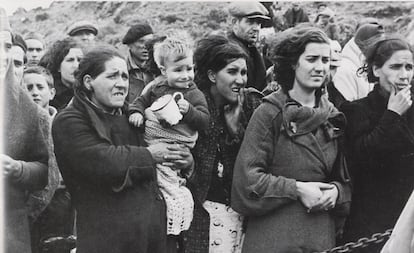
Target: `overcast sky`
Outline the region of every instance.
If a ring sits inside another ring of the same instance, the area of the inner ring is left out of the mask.
[[[17,8],[22,7],[28,10],[39,7],[45,8],[49,7],[53,0],[3,0],[1,4],[0,5],[1,7],[5,8],[7,15],[12,15],[13,13]]]

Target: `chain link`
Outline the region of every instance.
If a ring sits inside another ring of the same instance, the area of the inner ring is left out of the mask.
[[[372,244],[377,244],[383,242],[384,240],[389,238],[392,232],[392,229],[388,229],[383,233],[377,233],[373,234],[370,238],[364,237],[355,242],[350,242],[340,246],[327,250],[317,253],[346,253],[354,251],[356,249],[363,248],[367,247]]]

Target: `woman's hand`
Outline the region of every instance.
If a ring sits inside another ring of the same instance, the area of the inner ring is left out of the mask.
[[[0,154],[0,158],[1,164],[3,168],[3,175],[7,177],[20,175],[21,174],[23,169],[22,164],[20,161],[15,160],[7,155],[3,154]]]
[[[391,90],[389,99],[387,107],[388,110],[393,111],[398,114],[401,115],[405,113],[411,106],[412,105],[411,92],[411,85],[409,85],[405,87],[401,90],[397,92],[396,93],[396,89],[392,84],[391,86]]]
[[[319,211],[324,210],[326,211],[331,209],[334,208],[339,194],[337,187],[335,185],[331,184],[333,187],[329,189],[323,190],[322,191],[323,194],[319,201],[312,209],[312,211]]]
[[[150,146],[147,148],[150,152],[155,162],[172,168],[178,170],[190,168],[193,164],[193,158],[189,150],[186,146],[177,144],[158,143]]]
[[[299,182],[299,180],[296,184],[297,188],[297,191],[299,199],[302,203],[308,210],[309,211],[313,209],[320,201],[320,200],[323,196],[323,191],[328,190],[333,188],[337,188],[333,185],[319,182]]]
[[[243,110],[244,97],[244,93],[243,88],[241,88],[238,94],[237,100],[238,100],[236,104],[228,105],[227,104],[224,108],[224,116],[227,127],[229,131],[232,135],[237,135],[237,134],[239,130],[239,126],[241,114]]]
[[[165,162],[162,163],[162,165],[170,167],[175,170],[190,169],[192,166],[194,162],[193,157],[189,149],[184,145],[175,144],[173,145],[168,147],[169,152],[165,157]]]

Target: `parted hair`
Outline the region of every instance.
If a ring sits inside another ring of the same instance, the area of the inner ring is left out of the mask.
[[[377,82],[379,79],[374,75],[373,70],[374,66],[377,67],[382,67],[387,60],[397,51],[404,50],[409,50],[413,55],[413,50],[407,40],[400,35],[394,34],[388,35],[382,37],[378,37],[375,41],[371,41],[371,43],[368,47],[366,53],[366,58],[364,66],[360,70],[361,72],[364,71],[367,73],[368,81],[371,83]]]
[[[290,29],[278,34],[277,36],[273,37],[270,43],[270,47],[269,56],[274,65],[275,81],[280,84],[284,92],[287,92],[292,89],[295,77],[295,71],[294,67],[297,63],[299,58],[304,52],[308,43],[323,43],[330,44],[328,36],[320,29],[315,27],[302,27],[300,28],[296,28]]]
[[[90,96],[92,92],[85,87],[83,79],[85,75],[89,75],[93,79],[105,71],[105,66],[106,62],[116,57],[123,59],[125,58],[115,49],[111,46],[107,45],[101,45],[91,49],[90,51],[86,53],[80,62],[78,68],[75,72],[75,77],[77,81],[74,87],[76,91],[81,91],[85,93]]]
[[[208,75],[208,71],[210,70],[216,73],[227,66],[231,62],[240,58],[247,59],[248,56],[243,50],[240,46],[228,40],[225,36],[221,35],[210,35],[206,37],[201,39],[197,42],[196,47],[194,54],[195,70],[195,82],[200,90],[204,90],[209,89],[212,84],[209,80]]]

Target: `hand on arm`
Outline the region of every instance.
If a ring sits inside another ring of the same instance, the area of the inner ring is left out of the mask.
[[[324,200],[324,191],[331,190],[334,188],[336,189],[335,185],[323,183],[317,182],[299,182],[299,180],[296,184],[298,197],[299,199],[302,203],[308,210],[309,211],[321,205],[321,199]],[[325,204],[326,200],[322,203]]]

